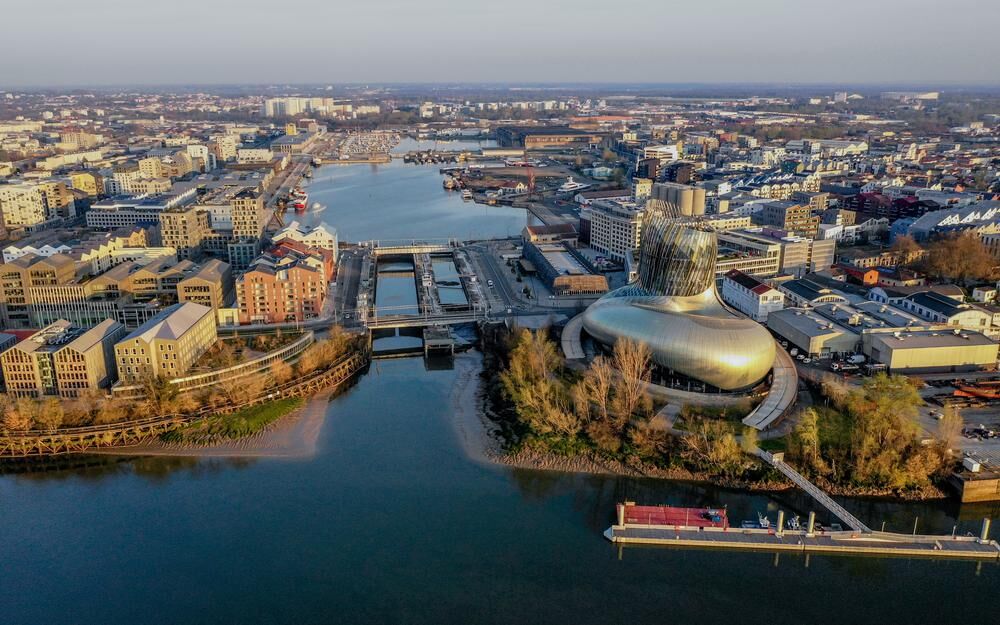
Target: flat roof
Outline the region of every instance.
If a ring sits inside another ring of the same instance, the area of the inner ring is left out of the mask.
[[[996,342],[981,333],[972,331],[961,331],[957,333],[951,331],[944,330],[940,331],[924,331],[885,333],[876,333],[872,335],[873,342],[877,341],[892,349],[948,348],[974,346],[989,346],[1000,347]]]

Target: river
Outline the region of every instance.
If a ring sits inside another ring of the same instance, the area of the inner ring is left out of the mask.
[[[443,190],[439,169],[446,165],[417,165],[404,163],[401,159],[394,159],[391,163],[381,164],[324,165],[318,169],[307,187],[310,205],[317,202],[325,207],[318,213],[312,210],[294,218],[305,224],[325,223],[336,228],[341,240],[351,242],[375,239],[452,238],[468,239],[517,236],[528,221],[526,210],[500,206],[490,206],[463,201],[460,192]],[[492,142],[443,141],[439,142],[404,139],[393,151],[399,153],[420,149],[459,150],[492,146]]]
[[[455,416],[451,392],[481,368],[478,355],[471,352],[443,362],[412,358],[377,361],[351,388],[330,402],[316,455],[308,459],[211,460],[186,458],[102,459],[89,467],[0,475],[0,622],[6,624],[348,623],[507,624],[512,623],[637,624],[750,622],[774,624],[831,623],[996,623],[1000,565],[960,562],[640,548],[618,549],[602,537],[620,499],[679,505],[726,506],[734,522],[779,508],[803,515],[815,507],[803,494],[754,495],[698,484],[520,470],[477,461],[466,452],[475,428]],[[871,526],[909,533],[917,518],[920,532],[976,531],[982,516],[1000,516],[997,506],[959,506],[955,503],[903,504],[853,499],[842,502]],[[382,235],[363,216],[389,208],[356,206],[343,236],[362,238]],[[412,221],[428,231],[457,236],[452,216],[428,218],[421,213]],[[483,229],[516,228],[520,217],[505,217]],[[392,164],[393,175],[410,176],[421,167]],[[401,290],[379,294],[409,306]],[[437,181],[436,171],[420,174]],[[436,182],[432,191],[447,197]]]

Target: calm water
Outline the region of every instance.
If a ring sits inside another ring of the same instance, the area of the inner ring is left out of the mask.
[[[447,399],[458,375],[455,370],[433,370],[420,359],[379,361],[350,391],[331,402],[317,457],[308,460],[208,461],[152,459],[72,472],[0,477],[0,603],[3,623],[458,623],[795,623],[995,623],[1000,572],[995,564],[854,558],[780,555],[637,548],[620,551],[600,536],[612,519],[614,501],[624,498],[680,504],[726,505],[737,520],[769,505],[804,511],[805,502],[795,497],[772,500],[702,486],[526,471],[476,464],[463,453]],[[904,529],[918,513],[939,529],[950,530],[953,512],[935,506],[879,506],[880,513]]]
[[[389,164],[328,165],[316,170],[314,180],[308,185],[309,203],[318,202],[327,207],[318,213],[311,211],[295,219],[309,224],[321,221],[336,228],[342,241],[357,241],[374,239],[451,238],[467,239],[516,236],[527,223],[526,210],[500,206],[491,207],[463,201],[458,191],[446,192],[442,186],[443,177],[437,174],[442,165],[414,165],[395,160]],[[456,142],[437,142],[438,150],[473,149],[490,143]],[[417,142],[407,138],[396,147],[397,152],[432,148],[435,142]]]

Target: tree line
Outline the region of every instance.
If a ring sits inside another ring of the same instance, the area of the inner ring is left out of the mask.
[[[166,377],[151,377],[142,381],[143,399],[139,400],[116,398],[97,390],[88,390],[75,399],[16,397],[10,394],[0,394],[0,428],[7,431],[52,430],[67,427],[108,424],[142,419],[159,415],[191,413],[202,407],[219,408],[243,404],[262,395],[270,388],[286,384],[297,376],[302,377],[319,370],[327,368],[342,358],[352,347],[350,337],[336,326],[331,329],[329,338],[314,343],[305,350],[294,364],[279,360],[274,362],[267,371],[231,379],[224,379],[206,388],[182,394]]]

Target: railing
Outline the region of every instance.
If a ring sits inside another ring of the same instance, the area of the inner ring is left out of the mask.
[[[261,372],[267,366],[280,359],[286,361],[297,356],[307,349],[314,341],[314,332],[306,331],[303,335],[291,343],[257,358],[232,366],[186,377],[172,379],[168,383],[177,388],[181,393],[205,387],[224,380],[230,380]],[[112,394],[117,397],[138,398],[142,397],[142,385],[123,385],[112,387]]]
[[[785,463],[782,457],[776,457],[772,454],[757,448],[757,455],[771,465],[805,491],[830,512],[839,518],[855,531],[870,533],[872,530],[837,503],[833,499],[790,466]]]
[[[370,362],[370,353],[366,350],[349,354],[327,368],[310,374],[306,378],[293,381],[268,389],[254,398],[242,403],[218,407],[206,406],[190,413],[162,415],[124,422],[48,430],[8,431],[0,435],[0,457],[24,457],[86,452],[92,448],[135,445],[172,429],[195,422],[210,415],[225,414],[285,397],[299,397],[313,393],[325,387],[338,385],[352,377]]]

